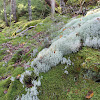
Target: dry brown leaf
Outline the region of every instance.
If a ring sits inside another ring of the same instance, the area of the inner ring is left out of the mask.
[[[94,94],[93,91],[89,91],[85,98],[89,99],[93,97]]]
[[[60,35],[60,38],[62,38],[62,35]]]
[[[19,73],[16,77],[16,79],[19,79],[21,75]]]
[[[63,29],[64,32],[66,29]]]

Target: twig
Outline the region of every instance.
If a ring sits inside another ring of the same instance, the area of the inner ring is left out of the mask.
[[[33,26],[31,26],[24,30],[19,34],[17,35],[21,35],[30,29],[35,28],[37,25]]]

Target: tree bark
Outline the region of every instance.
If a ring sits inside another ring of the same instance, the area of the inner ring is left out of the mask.
[[[7,26],[9,26],[7,18],[6,9],[6,0],[3,0],[4,6],[4,15],[5,21]]]
[[[17,9],[16,8],[16,0],[11,0],[11,12],[13,16],[14,21],[17,22],[17,18],[16,13]]]
[[[45,0],[46,4],[48,4],[51,8],[51,0]],[[58,5],[55,1],[55,6],[56,8],[59,7],[59,3]]]
[[[54,18],[55,10],[55,0],[51,0],[51,14],[52,20]]]
[[[32,13],[31,4],[31,0],[28,0],[28,9],[29,17],[29,21],[33,20],[32,19]]]

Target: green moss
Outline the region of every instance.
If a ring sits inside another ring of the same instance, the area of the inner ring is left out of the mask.
[[[8,89],[10,85],[11,81],[10,78],[8,79],[6,79],[3,85],[3,88],[7,88]]]
[[[81,67],[95,71],[98,71],[100,68],[100,52],[99,51],[88,47],[84,47],[82,51],[80,51],[80,55],[81,53],[86,56],[85,57],[84,63],[87,65]]]
[[[22,60],[23,49],[20,49],[16,51],[15,56],[14,54],[11,60],[11,61],[15,63]]]
[[[2,29],[6,27],[6,23],[2,20],[0,20],[0,29]]]
[[[9,77],[8,79],[0,81],[0,98],[3,98],[5,96],[4,91],[4,90],[8,90],[9,87],[11,82]],[[4,100],[2,99],[0,99],[0,100]]]
[[[48,20],[47,23],[45,19],[42,23],[41,21],[41,24],[38,25],[35,30],[38,32],[43,32],[49,29],[51,25],[52,21],[53,20],[50,20],[46,19]]]
[[[60,16],[62,15],[55,14],[55,18],[52,20],[50,16],[49,16],[42,21],[41,22],[36,28],[35,31],[40,32],[46,32],[48,34],[53,34],[57,31],[62,27],[63,27],[62,23],[61,25],[58,23],[62,22],[66,23],[68,20],[69,18],[70,20],[70,16],[69,15],[65,16]],[[58,24],[60,25],[57,25]],[[53,26],[53,27],[52,28],[52,26]]]
[[[100,91],[100,87],[98,83],[92,82],[94,81],[88,80],[86,81],[82,76],[80,72],[80,74],[78,73],[72,73],[74,72],[73,66],[69,66],[72,67],[72,69],[70,68],[69,73],[68,75],[64,74],[64,67],[63,65],[59,65],[53,68],[49,71],[46,73],[41,73],[40,75],[44,76],[43,77],[41,88],[40,86],[39,89],[41,91],[38,97],[39,97],[40,100],[63,100],[61,99],[66,100],[66,99],[71,100],[85,100],[85,97],[88,92],[88,91],[93,90],[94,94],[94,95],[91,100],[98,99],[99,99],[100,95],[99,97],[98,92]],[[73,80],[76,78],[77,78],[77,80]],[[71,70],[72,70],[73,70],[72,72]]]
[[[4,43],[8,41],[10,40],[8,39],[6,39],[3,31],[2,33],[1,31],[0,36],[0,44]]]
[[[29,52],[24,55],[22,55],[23,61],[24,59],[27,63],[29,61],[31,57],[30,53],[33,51],[31,49]]]
[[[34,69],[30,67],[26,69],[29,71],[33,71]]]
[[[4,62],[0,62],[0,76],[5,76],[12,72],[14,69],[12,66],[7,63]]]
[[[0,76],[1,76],[5,75],[3,74],[6,73],[6,68],[4,67],[0,67]]]
[[[71,60],[74,64],[75,68],[77,68],[76,72],[77,71],[80,71],[80,68],[89,69],[94,71],[98,71],[100,68],[100,54],[98,50],[87,47],[83,47],[82,50],[81,50],[77,53],[67,55],[67,59],[69,56]]]
[[[12,76],[15,77],[19,74],[21,74],[25,71],[24,68],[25,67],[19,67],[15,68],[16,69],[12,72]]]
[[[26,29],[28,27],[33,26],[39,23],[41,20],[35,20],[33,21],[28,22],[23,26],[22,30]]]
[[[89,90],[93,90],[94,94],[93,98],[90,100],[96,100],[100,98],[100,97],[98,94],[100,91],[100,87],[98,83],[96,83],[90,79],[85,80],[83,76],[85,73],[84,69],[85,70],[89,70],[97,72],[95,73],[99,72],[100,68],[100,52],[97,50],[91,48],[85,47],[83,47],[79,52],[67,55],[66,58],[70,57],[71,61],[75,64],[73,66],[71,65],[68,69],[69,74],[67,76],[64,72],[64,69],[65,65],[62,65],[60,64],[53,68],[49,71],[46,73],[40,73],[40,77],[42,74],[43,78],[41,87],[37,88],[41,91],[39,95],[40,100],[67,100],[65,99],[72,100],[85,100],[85,97],[87,93]],[[43,21],[39,20],[28,22],[24,19],[17,23],[16,24],[12,22],[12,23],[11,27],[5,27],[5,29],[3,29],[0,35],[0,44],[5,43],[9,41],[13,43],[12,44],[13,46],[17,46],[20,44],[25,43],[25,47],[29,46],[30,47],[30,51],[24,55],[20,52],[24,50],[22,49],[20,49],[16,51],[11,60],[10,59],[7,66],[1,66],[5,63],[3,61],[2,63],[2,58],[6,55],[7,55],[5,51],[9,49],[7,48],[0,50],[0,76],[5,76],[9,74],[12,74],[13,77],[15,77],[19,74],[23,73],[24,72],[24,68],[20,66],[17,66],[15,69],[12,65],[16,63],[19,59],[20,60],[22,64],[26,61],[27,62],[32,60],[30,55],[28,54],[32,53],[32,52],[34,48],[38,48],[38,51],[40,51],[44,48],[43,47],[42,45],[41,47],[38,41],[38,38],[34,39],[32,36],[39,32],[43,32],[43,35],[39,36],[41,37],[38,37],[43,39],[47,36],[56,34],[55,35],[57,36],[57,32],[55,32],[65,25],[59,24],[58,23],[62,22],[66,23],[70,18],[69,14],[68,16],[64,16],[56,14],[54,20],[51,20],[50,16],[44,19]],[[0,100],[12,100],[16,98],[18,96],[16,95],[21,95],[26,93],[24,88],[23,88],[21,83],[17,80],[15,79],[14,83],[9,80],[11,79],[5,79],[7,80],[0,81]],[[4,39],[7,37],[11,37],[12,34],[16,32],[19,28],[22,30],[26,29],[27,27],[36,25],[37,24],[38,24],[36,28],[34,29],[35,30],[31,29],[27,31],[28,35],[9,39]],[[9,92],[6,94],[4,94],[3,91],[6,90]],[[26,69],[32,71],[35,69],[31,68]],[[35,77],[33,72],[32,78]],[[0,46],[0,49],[2,49],[2,46]],[[38,55],[36,53],[36,55],[34,58]],[[57,23],[59,27],[57,27]],[[26,77],[26,81],[27,83],[27,79]],[[54,38],[53,36],[52,39]],[[85,64],[84,66],[82,65]],[[77,0],[73,0],[75,1]],[[35,43],[35,47],[34,45]]]
[[[28,22],[24,19],[25,20],[22,20],[14,24],[16,26],[14,27],[18,27],[22,28],[23,27],[25,23],[26,23]]]
[[[16,96],[21,96],[21,94],[25,94],[26,92],[25,93],[25,88],[23,88],[23,85],[18,81],[20,80],[16,80],[13,82],[11,82],[11,84],[8,90],[8,92],[5,96],[4,98],[6,98],[6,100],[13,100],[14,98],[14,100],[18,97]]]
[[[49,71],[46,73],[42,73],[41,72],[40,77],[42,74],[43,78],[41,87],[39,87],[40,92],[41,91],[39,95],[39,99],[42,100],[42,99],[45,100],[63,100],[69,99],[67,100],[85,100],[85,97],[88,92],[88,91],[93,90],[94,94],[94,96],[90,99],[93,100],[95,99],[98,100],[100,97],[98,94],[100,90],[100,88],[99,83],[95,83],[95,81],[94,81],[88,76],[86,80],[83,75],[87,73],[84,70],[85,69],[91,69],[93,72],[94,70],[95,69],[90,67],[86,68],[86,67],[83,69],[82,65],[81,65],[85,60],[86,62],[87,58],[92,60],[92,57],[94,57],[93,62],[87,64],[91,66],[94,62],[98,62],[99,58],[97,57],[96,56],[100,54],[99,51],[91,48],[85,47],[83,47],[83,49],[76,53],[70,54],[64,57],[69,58],[70,56],[70,60],[75,64],[67,68],[67,69],[69,73],[67,76],[64,72],[64,67],[67,65],[62,65],[60,64],[53,68]],[[98,67],[100,70],[99,66]]]

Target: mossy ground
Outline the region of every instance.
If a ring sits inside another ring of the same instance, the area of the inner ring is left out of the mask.
[[[5,23],[1,25],[2,29],[2,30],[0,33],[0,100],[14,100],[19,94],[19,96],[25,93],[25,90],[22,85],[19,81],[19,80],[14,79],[16,80],[13,82],[10,81],[11,76],[12,77],[16,77],[18,74],[22,74],[25,70],[24,68],[24,64],[25,64],[29,61],[31,62],[33,58],[36,57],[37,54],[33,57],[31,57],[31,53],[32,53],[34,48],[37,48],[39,53],[45,46],[44,41],[46,37],[50,37],[52,32],[54,32],[60,29],[65,24],[61,24],[59,28],[59,24],[57,27],[56,24],[59,23],[61,21],[64,22],[66,22],[68,18],[67,16],[63,18],[61,18],[60,17],[60,14],[59,16],[57,15],[58,17],[54,20],[56,21],[51,20],[51,18],[49,17],[41,21],[42,20],[39,20],[28,22],[24,20],[19,21],[21,22],[15,23],[12,22],[10,27],[6,27],[5,24]],[[26,35],[18,36],[16,35],[18,34],[27,28],[35,25],[37,25],[37,27],[29,30],[25,33],[27,33]],[[7,94],[4,94],[4,90],[7,90]],[[55,25],[55,26],[54,28],[51,28],[51,25]],[[28,68],[28,70],[34,70],[29,68]],[[59,17],[60,19],[62,20],[59,20]],[[38,40],[41,39],[40,41]],[[20,28],[20,32],[19,30]]]
[[[59,64],[58,66],[54,67],[49,71],[46,73],[41,73],[40,75],[44,76],[43,77],[42,83],[41,87],[39,87],[40,92],[39,96],[40,100],[86,100],[86,98],[85,97],[88,92],[92,90],[94,94],[94,96],[90,99],[93,100],[99,100],[100,96],[99,94],[100,90],[100,84],[92,80],[93,79],[89,77],[85,78],[84,76],[86,73],[84,72],[85,68],[83,68],[81,64],[88,58],[86,57],[92,57],[96,58],[95,59],[93,63],[92,60],[90,62],[92,63],[88,63],[87,66],[91,66],[92,67],[91,68],[89,67],[91,70],[94,70],[94,66],[92,66],[91,65],[95,62],[95,64],[98,60],[100,64],[100,54],[99,56],[99,58],[94,56],[99,55],[100,53],[98,50],[93,49],[86,47],[82,48],[78,53],[72,54],[70,54],[64,57],[69,58],[70,56],[70,60],[75,64],[73,65],[72,65],[67,69],[69,73],[68,75],[64,73],[64,69],[66,65],[63,65]],[[99,67],[98,65],[95,67]]]
[[[29,61],[31,62],[35,56],[31,58],[31,52],[32,54],[34,48],[38,48],[38,52],[42,50],[45,46],[45,45],[44,41],[46,37],[49,37],[49,41],[57,35],[56,31],[63,27],[64,23],[66,23],[69,18],[69,16],[56,15],[56,19],[52,20],[48,16],[46,19],[38,21],[34,21],[27,23],[27,21],[21,21],[15,24],[13,21],[11,27],[5,27],[0,33],[0,100],[15,100],[16,97],[26,93],[25,90],[22,85],[16,78],[14,82],[10,81],[11,76],[15,77],[19,74],[21,74],[25,71],[23,65],[27,63]],[[86,74],[84,70],[90,70],[96,72],[98,75],[98,73],[100,69],[100,51],[91,48],[85,47],[83,47],[79,52],[65,56],[67,59],[69,56],[71,60],[74,64],[74,66],[71,65],[68,69],[69,74],[67,76],[64,72],[65,65],[58,64],[60,65],[57,66],[52,68],[51,70],[46,73],[40,73],[40,77],[42,74],[43,78],[42,81],[42,85],[38,88],[40,92],[38,97],[42,100],[67,100],[65,99],[72,100],[85,100],[86,95],[89,90],[93,90],[94,95],[91,100],[98,100],[100,97],[99,95],[100,89],[99,83],[96,83],[93,79],[92,81],[92,77],[86,79],[83,77],[85,73]],[[16,35],[18,34],[22,31],[28,27],[34,25],[32,26],[37,25],[37,27],[29,30],[26,33],[26,35],[18,36]],[[4,94],[4,90],[7,90],[7,94]],[[16,31],[19,30],[20,27],[21,31],[17,33]],[[29,70],[34,70],[30,68],[29,68]],[[15,33],[14,34],[14,35],[11,34]],[[11,58],[8,57],[12,56],[11,57]],[[5,78],[8,77],[8,79]]]

